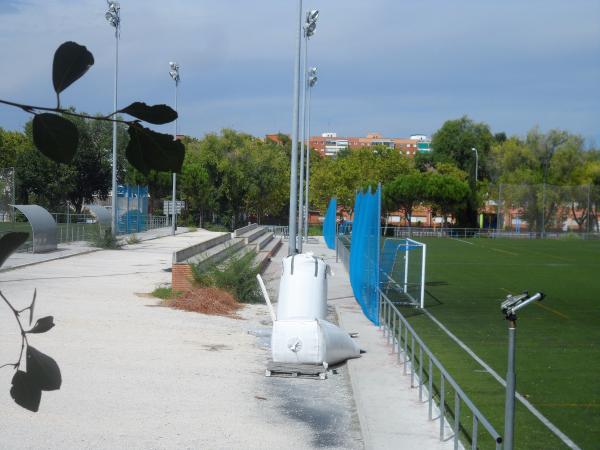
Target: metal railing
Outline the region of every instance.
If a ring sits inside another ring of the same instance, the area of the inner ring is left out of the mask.
[[[392,353],[397,353],[398,362],[403,365],[403,374],[411,376],[411,387],[419,389],[419,400],[423,402],[424,390],[427,397],[429,420],[439,420],[439,435],[440,441],[454,439],[454,450],[459,448],[461,432],[470,440],[472,450],[477,450],[479,443],[479,425],[483,427],[495,445],[496,450],[502,449],[502,437],[494,428],[483,414],[473,403],[456,382],[415,331],[391,300],[378,288],[380,303],[380,328],[387,341],[392,347]],[[461,420],[461,408],[464,403],[472,415],[472,423],[470,436]],[[447,409],[447,386],[454,390],[454,409]],[[434,389],[437,389],[438,405],[439,413],[438,417],[433,418]],[[452,428],[454,435],[446,439],[445,433],[446,422]],[[440,372],[439,385],[434,385],[433,368]],[[425,387],[425,376],[428,380]]]
[[[289,231],[288,226],[268,225],[264,226],[269,232],[273,232],[276,237],[279,237],[288,238],[289,234]]]
[[[563,239],[576,238],[592,240],[596,240],[600,239],[600,233],[590,232],[592,233],[569,231],[560,232],[556,231],[546,231],[543,236],[537,232],[531,232],[525,231],[521,232],[513,231],[505,231],[488,228],[449,228],[417,227],[388,227],[388,232],[393,229],[393,237],[400,238],[410,237],[467,238],[499,238],[522,239]]]

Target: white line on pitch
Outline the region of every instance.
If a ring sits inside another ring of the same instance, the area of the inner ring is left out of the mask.
[[[474,243],[463,240],[456,238],[449,238],[452,240],[459,241],[459,242],[471,245],[474,245]]]
[[[449,330],[437,319],[428,311],[423,309],[422,311],[448,335],[452,339],[496,379],[502,386],[506,387],[506,383],[505,380],[477,355],[464,343]],[[576,450],[582,450],[573,441],[553,424],[527,400],[519,393],[517,391],[516,397],[523,405],[570,448]]]

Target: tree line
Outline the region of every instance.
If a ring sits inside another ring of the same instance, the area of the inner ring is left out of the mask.
[[[432,137],[432,151],[409,158],[392,148],[378,146],[343,150],[335,157],[323,157],[316,151],[311,151],[310,208],[322,212],[331,197],[336,197],[339,204],[351,215],[356,191],[382,183],[384,196],[384,212],[400,211],[406,221],[410,223],[414,209],[424,205],[443,217],[454,217],[459,226],[476,226],[478,212],[486,200],[498,194],[493,188],[501,183],[524,185],[589,185],[600,188],[600,151],[587,148],[581,137],[562,130],[551,130],[545,133],[535,128],[522,137],[492,132],[487,124],[465,117],[446,122]],[[287,224],[289,203],[289,179],[291,144],[288,137],[281,135],[278,143],[225,128],[219,133],[209,133],[202,138],[182,137],[186,149],[182,172],[177,179],[178,198],[186,201],[186,210],[180,219],[183,223],[203,226],[208,223],[218,223],[231,229],[250,220],[262,223]],[[34,149],[29,121],[22,132],[0,130],[0,167],[16,167],[16,199],[18,203],[36,203],[52,211],[62,210],[67,203],[78,212],[86,202],[108,197],[111,188],[112,128],[111,123],[68,117],[78,128],[80,135],[79,149],[70,164],[55,163]],[[162,214],[162,200],[171,198],[172,182],[170,173],[151,171],[144,175],[129,164],[123,155],[129,138],[123,126],[119,127],[118,178],[120,183],[148,185],[155,213]],[[512,200],[528,203],[533,224],[537,211],[525,194],[514,194]],[[475,180],[475,154],[473,148],[478,150],[478,179]],[[552,205],[544,206],[545,214],[552,214]],[[562,199],[555,197],[554,212]]]

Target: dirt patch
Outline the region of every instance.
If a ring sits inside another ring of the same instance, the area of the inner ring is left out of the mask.
[[[235,318],[239,318],[235,312],[242,307],[231,294],[218,288],[209,287],[207,288],[196,288],[176,298],[164,301],[167,306],[177,309],[211,315],[217,315]]]

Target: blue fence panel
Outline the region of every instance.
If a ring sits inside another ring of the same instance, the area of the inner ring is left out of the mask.
[[[373,194],[370,189],[366,193],[359,192],[356,197],[350,252],[350,279],[354,294],[367,318],[377,325],[379,324],[379,299],[378,295],[379,279],[380,243],[381,187]]]
[[[323,233],[326,244],[328,248],[335,249],[336,233],[337,202],[336,198],[332,198],[329,203],[327,211],[325,217],[323,227]]]
[[[118,233],[132,233],[145,231],[147,226],[148,210],[148,204],[149,192],[147,187],[123,185],[119,185],[117,192],[117,201]]]

